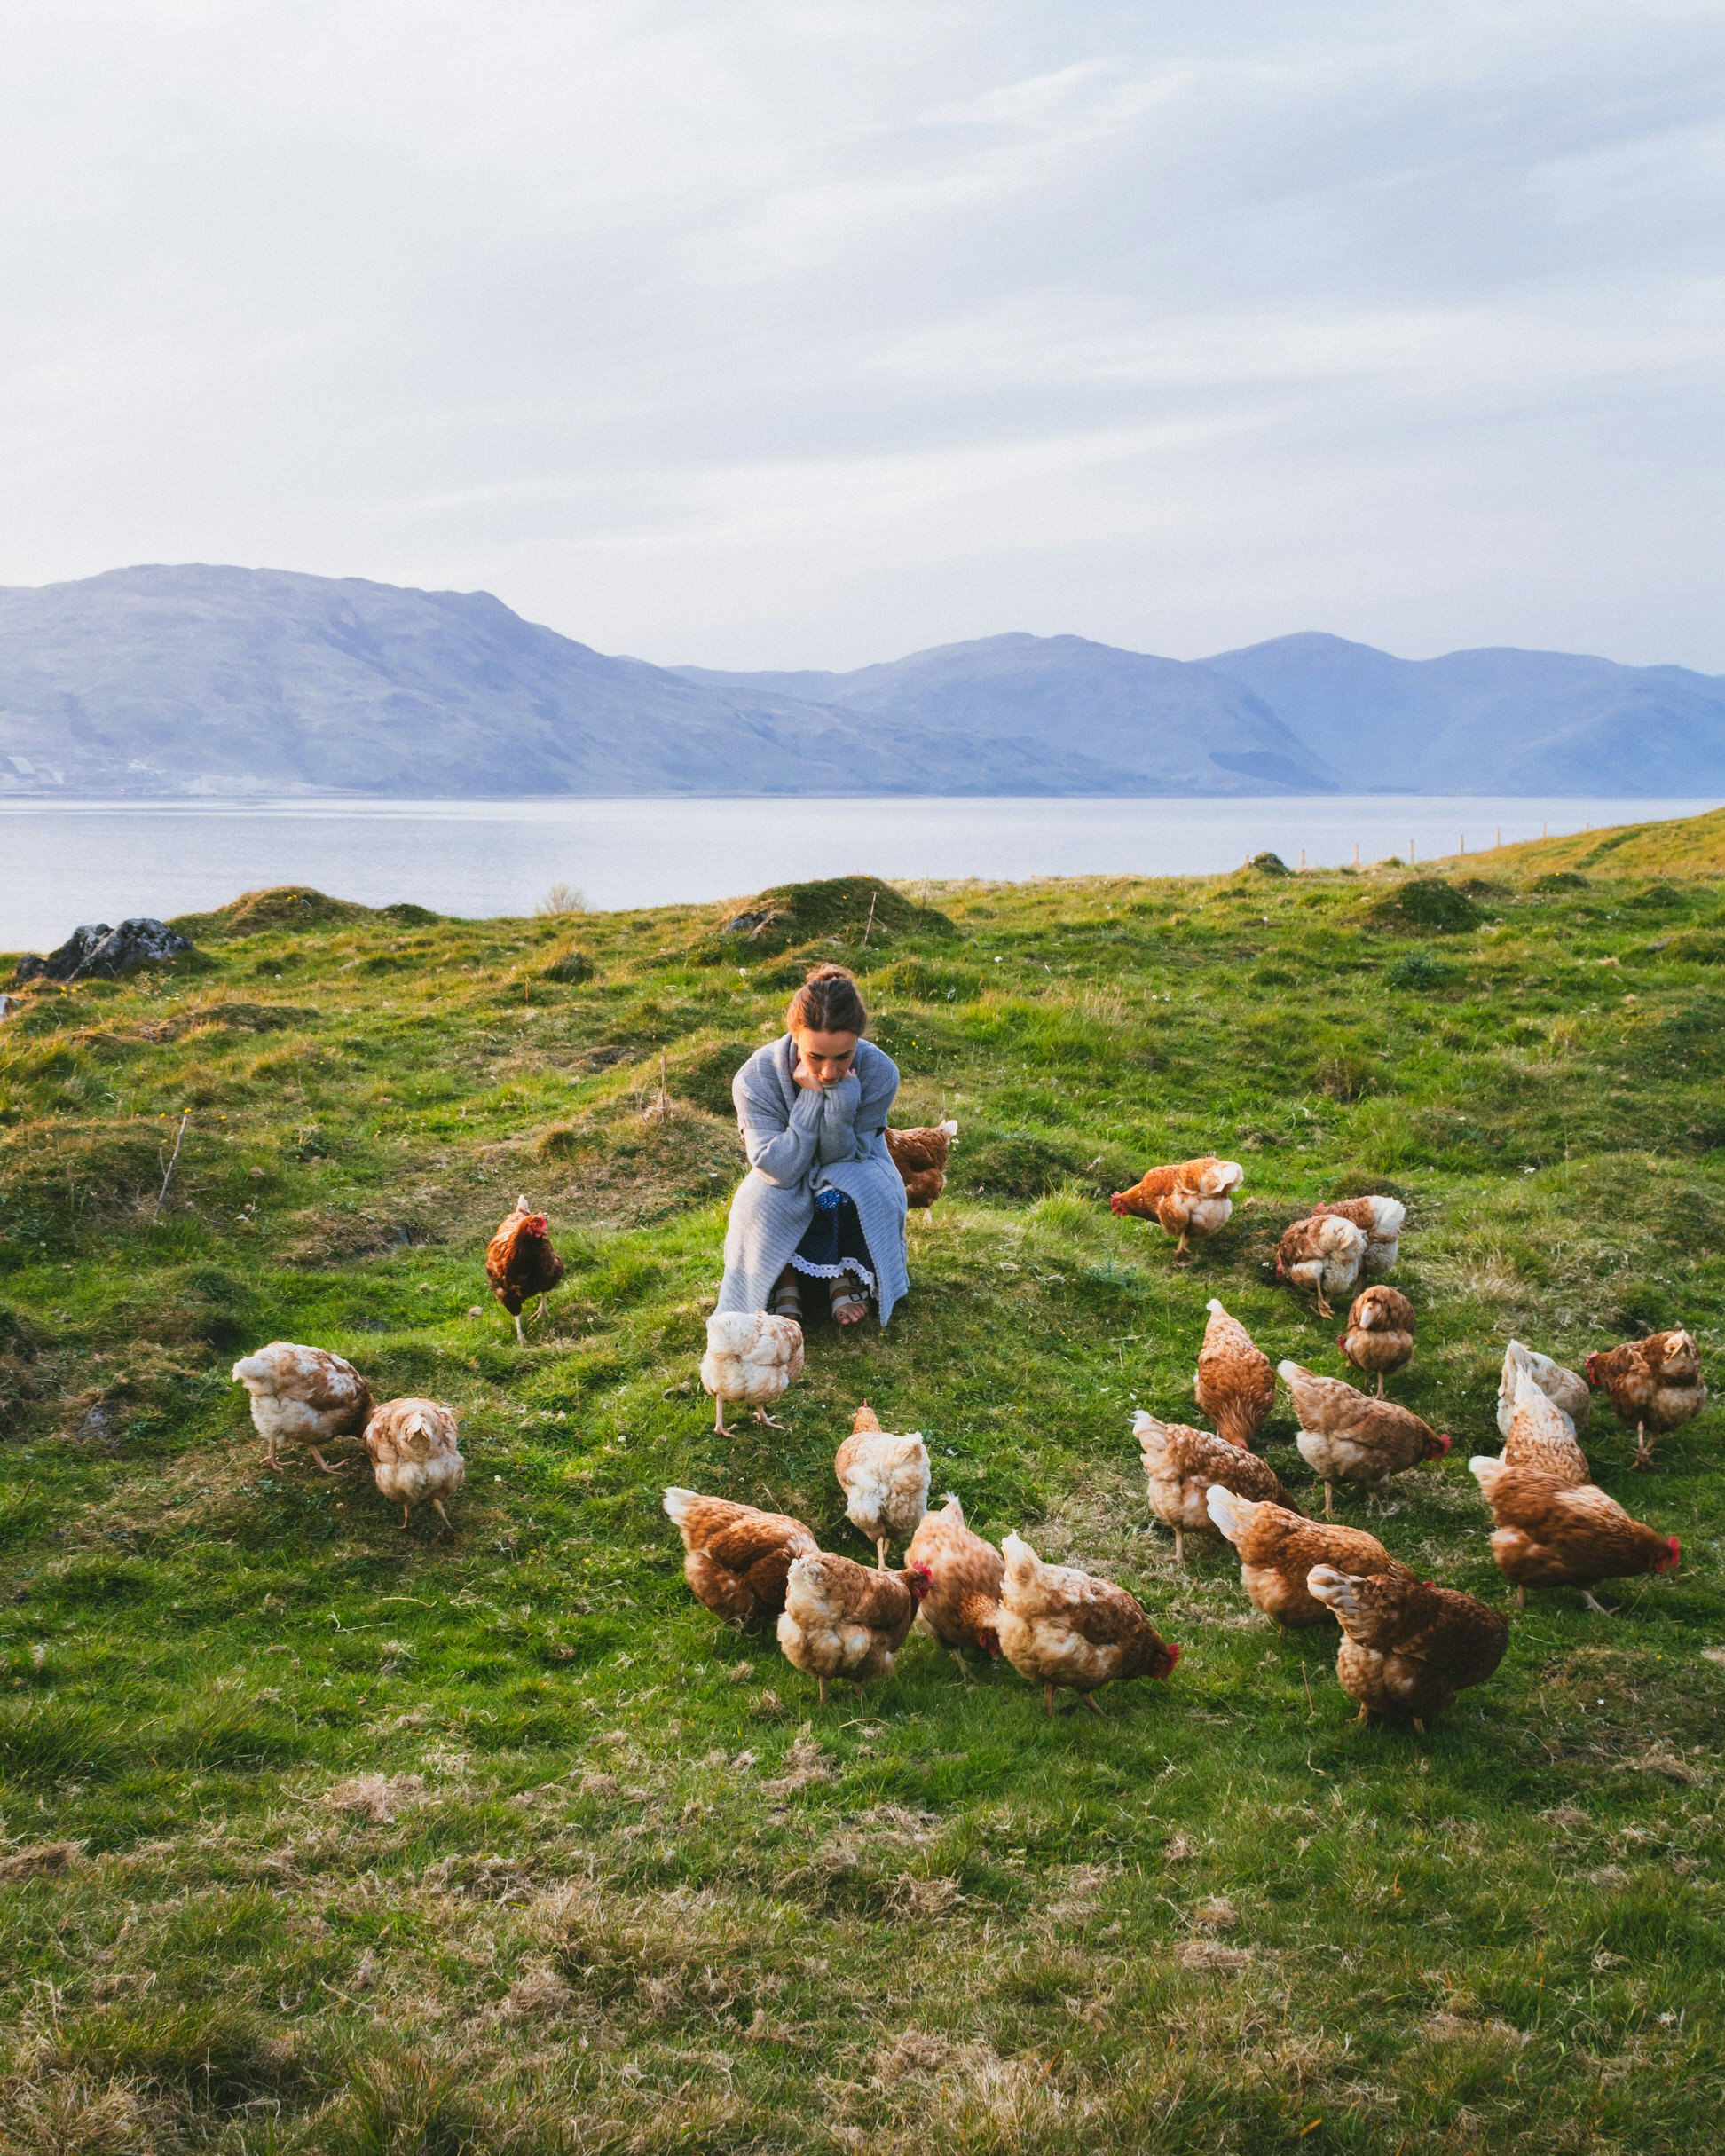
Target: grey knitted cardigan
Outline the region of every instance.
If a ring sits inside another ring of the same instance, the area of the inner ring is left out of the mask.
[[[789,1033],[751,1056],[733,1082],[732,1093],[751,1168],[732,1199],[724,1250],[725,1270],[716,1307],[719,1312],[766,1310],[775,1284],[814,1219],[817,1190],[834,1186],[855,1201],[872,1263],[879,1321],[884,1326],[908,1287],[905,1188],[882,1137],[898,1089],[900,1074],[891,1058],[867,1039],[859,1043],[853,1072],[837,1086],[819,1091],[795,1085],[795,1039]]]

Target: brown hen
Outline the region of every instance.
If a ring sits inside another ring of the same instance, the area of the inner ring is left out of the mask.
[[[1326,1621],[1331,1612],[1308,1591],[1307,1578],[1314,1566],[1327,1565],[1349,1575],[1363,1576],[1404,1570],[1379,1541],[1366,1532],[1330,1523],[1312,1522],[1280,1504],[1253,1501],[1217,1484],[1207,1494],[1210,1519],[1240,1557],[1242,1586],[1254,1606],[1282,1627],[1304,1627]]]
[[[861,1698],[864,1683],[891,1672],[929,1582],[926,1568],[910,1565],[898,1574],[868,1569],[838,1554],[817,1552],[795,1557],[787,1574],[784,1607],[776,1627],[780,1648],[792,1665],[817,1678],[820,1704],[826,1706],[829,1679],[850,1680]]]
[[[1410,1300],[1398,1289],[1379,1284],[1365,1290],[1355,1298],[1338,1343],[1350,1364],[1366,1374],[1376,1374],[1378,1397],[1383,1395],[1385,1375],[1397,1373],[1413,1360],[1414,1314]]]
[[[818,1546],[814,1534],[799,1520],[673,1486],[664,1491],[664,1509],[679,1529],[685,1552],[683,1572],[695,1598],[715,1614],[742,1628],[784,1609],[787,1570],[797,1557],[814,1553]]]
[[[1369,1397],[1341,1381],[1314,1373],[1286,1359],[1278,1371],[1291,1397],[1300,1425],[1296,1441],[1304,1460],[1324,1479],[1326,1515],[1333,1510],[1333,1486],[1338,1481],[1358,1482],[1380,1491],[1390,1476],[1429,1459],[1442,1458],[1449,1450],[1450,1439],[1433,1431],[1422,1419],[1394,1403]]]
[[[924,1567],[930,1581],[919,1609],[919,1621],[950,1654],[968,1683],[965,1650],[981,1651],[992,1663],[1001,1653],[997,1627],[1000,1589],[1005,1564],[999,1552],[967,1526],[959,1498],[948,1494],[941,1510],[925,1513],[907,1549],[907,1568]]]
[[[1359,1703],[1360,1721],[1374,1713],[1408,1715],[1415,1730],[1423,1735],[1423,1718],[1450,1704],[1460,1691],[1485,1680],[1501,1664],[1508,1641],[1508,1619],[1463,1593],[1420,1581],[1405,1570],[1359,1578],[1321,1564],[1308,1575],[1308,1591],[1334,1612],[1344,1633],[1338,1652],[1335,1673],[1343,1689]]]
[[[486,1250],[485,1270],[494,1294],[514,1321],[518,1343],[525,1344],[520,1313],[526,1301],[537,1295],[542,1315],[546,1295],[562,1281],[565,1267],[550,1243],[547,1216],[530,1210],[525,1196],[518,1196],[514,1211],[500,1224]]]
[[[1244,1181],[1243,1167],[1212,1156],[1201,1156],[1184,1162],[1151,1168],[1130,1190],[1111,1194],[1110,1209],[1117,1216],[1155,1219],[1166,1232],[1178,1236],[1176,1257],[1185,1255],[1190,1237],[1205,1238],[1218,1231],[1231,1218],[1233,1194]]]
[[[1244,1326],[1227,1313],[1220,1301],[1212,1297],[1208,1303],[1209,1318],[1194,1376],[1194,1396],[1200,1409],[1211,1419],[1222,1436],[1235,1445],[1248,1448],[1274,1406],[1276,1375],[1270,1357],[1258,1349]]]
[[[1698,1346],[1690,1332],[1678,1327],[1608,1351],[1597,1351],[1587,1357],[1584,1368],[1588,1385],[1605,1391],[1620,1422],[1637,1428],[1637,1450],[1633,1466],[1640,1469],[1650,1464],[1653,1449],[1646,1436],[1650,1428],[1657,1437],[1678,1428],[1701,1412],[1709,1397],[1700,1373]]]
[[[1138,1601],[1123,1588],[1074,1568],[1045,1564],[1019,1536],[1010,1533],[1002,1544],[1005,1563],[998,1629],[1003,1655],[1020,1674],[1043,1687],[1044,1716],[1052,1718],[1056,1688],[1072,1688],[1099,1716],[1091,1694],[1107,1684],[1140,1676],[1160,1680],[1170,1675],[1183,1650],[1162,1639]]]
[[[949,1118],[937,1126],[899,1130],[888,1128],[883,1133],[886,1147],[904,1183],[908,1208],[921,1208],[931,1217],[933,1206],[944,1190],[951,1140],[958,1134],[957,1121]]]
[[[1490,1505],[1495,1524],[1491,1551],[1502,1574],[1516,1586],[1518,1605],[1524,1607],[1527,1586],[1575,1586],[1590,1609],[1610,1615],[1588,1590],[1603,1579],[1676,1571],[1681,1560],[1681,1543],[1638,1522],[1604,1491],[1592,1484],[1567,1487],[1532,1468],[1515,1468],[1491,1456],[1477,1456],[1468,1462]]]
[[[1215,1531],[1207,1500],[1209,1488],[1219,1485],[1250,1499],[1272,1501],[1298,1510],[1267,1460],[1220,1436],[1178,1424],[1162,1422],[1142,1411],[1135,1412],[1133,1426],[1146,1473],[1149,1506],[1156,1517],[1173,1529],[1175,1562],[1183,1562],[1184,1532],[1189,1529],[1208,1535]]]

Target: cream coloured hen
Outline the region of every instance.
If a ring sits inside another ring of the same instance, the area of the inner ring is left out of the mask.
[[[1276,1262],[1276,1279],[1314,1293],[1318,1314],[1327,1319],[1334,1316],[1330,1297],[1351,1294],[1359,1278],[1367,1243],[1367,1231],[1342,1215],[1316,1216],[1290,1224],[1280,1238]]]
[[[466,1469],[457,1440],[457,1417],[448,1406],[425,1398],[406,1397],[382,1404],[371,1417],[365,1430],[365,1444],[372,1462],[376,1487],[386,1499],[402,1505],[404,1527],[408,1524],[412,1505],[429,1500],[447,1531],[454,1531],[441,1499],[461,1489]]]
[[[1325,1481],[1325,1515],[1332,1513],[1334,1483],[1355,1481],[1380,1491],[1391,1475],[1427,1460],[1442,1458],[1449,1450],[1450,1439],[1433,1431],[1422,1419],[1395,1403],[1366,1395],[1351,1386],[1284,1359],[1278,1371],[1289,1393],[1300,1426],[1295,1440],[1303,1458]]]
[[[1585,1377],[1512,1338],[1506,1348],[1498,1393],[1497,1419],[1501,1436],[1507,1437],[1516,1408],[1519,1377],[1524,1373],[1568,1419],[1576,1433],[1586,1426],[1591,1408],[1591,1394]]]
[[[1044,1718],[1052,1717],[1055,1688],[1071,1688],[1099,1716],[1092,1693],[1111,1683],[1141,1676],[1159,1680],[1170,1675],[1183,1650],[1163,1641],[1138,1601],[1123,1588],[1074,1568],[1045,1564],[1019,1535],[1009,1532],[1001,1546],[1005,1562],[997,1631],[1003,1654],[1022,1677],[1043,1687]]]
[[[716,1312],[706,1320],[707,1347],[699,1368],[703,1387],[715,1400],[715,1433],[727,1436],[736,1435],[723,1421],[726,1401],[752,1405],[757,1422],[779,1427],[776,1419],[766,1412],[768,1403],[779,1399],[805,1367],[802,1328],[792,1319],[769,1313]]]
[[[921,1433],[900,1436],[884,1432],[875,1413],[865,1400],[855,1413],[852,1435],[839,1447],[834,1462],[835,1475],[846,1495],[847,1518],[876,1546],[878,1568],[886,1570],[886,1553],[890,1542],[910,1538],[926,1510],[931,1465]]]
[[[1133,1432],[1139,1444],[1150,1507],[1157,1518],[1173,1530],[1175,1562],[1183,1562],[1185,1532],[1191,1530],[1209,1535],[1216,1531],[1208,1503],[1209,1489],[1217,1484],[1250,1499],[1272,1502],[1297,1510],[1267,1460],[1221,1436],[1182,1425],[1161,1422],[1142,1410],[1134,1412]]]
[[[357,1370],[341,1357],[319,1349],[278,1340],[233,1365],[232,1377],[249,1392],[252,1421],[266,1444],[265,1467],[276,1467],[278,1442],[305,1444],[319,1468],[327,1475],[343,1471],[326,1461],[319,1447],[339,1436],[361,1433],[373,1412],[372,1396]]]
[[[926,1567],[912,1566],[897,1574],[871,1570],[838,1554],[817,1552],[794,1558],[786,1575],[784,1607],[777,1620],[776,1634],[781,1649],[793,1666],[817,1678],[821,1706],[826,1706],[829,1680],[851,1681],[861,1697],[864,1684],[893,1672],[895,1656],[910,1630],[930,1580]]]

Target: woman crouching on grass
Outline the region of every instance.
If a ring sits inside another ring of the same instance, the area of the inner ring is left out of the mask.
[[[738,1073],[731,1087],[750,1168],[731,1202],[717,1311],[771,1311],[801,1320],[800,1276],[826,1283],[833,1318],[845,1327],[862,1320],[872,1295],[883,1326],[907,1288],[905,1187],[882,1136],[900,1083],[892,1058],[866,1039],[867,1013],[852,973],[827,964],[815,969],[789,1003],[786,1035],[758,1050]]]

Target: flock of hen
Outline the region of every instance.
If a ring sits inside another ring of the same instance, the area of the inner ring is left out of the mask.
[[[1334,1523],[1336,1483],[1382,1492],[1392,1475],[1448,1452],[1450,1439],[1384,1395],[1384,1382],[1414,1357],[1415,1310],[1398,1288],[1374,1283],[1354,1296],[1338,1344],[1351,1365],[1376,1381],[1374,1393],[1264,1354],[1242,1326],[1212,1298],[1193,1386],[1213,1432],[1134,1414],[1152,1513],[1173,1530],[1177,1562],[1187,1532],[1217,1533],[1235,1547],[1248,1599],[1282,1627],[1339,1622],[1338,1680],[1360,1710],[1422,1719],[1494,1672],[1507,1646],[1508,1619],[1467,1594],[1421,1580],[1373,1535]],[[1043,1690],[1045,1715],[1062,1688],[1098,1712],[1093,1694],[1113,1681],[1169,1676],[1180,1656],[1127,1590],[1075,1568],[1048,1564],[1015,1532],[996,1549],[970,1529],[957,1495],[929,1511],[930,1461],[922,1435],[886,1433],[865,1402],[834,1460],[849,1520],[874,1547],[873,1567],[825,1551],[797,1519],[673,1486],[664,1508],[681,1531],[687,1582],[701,1604],[740,1627],[773,1617],[786,1659],[816,1680],[823,1705],[830,1680],[863,1685],[887,1674],[913,1625],[920,1623],[967,1674],[966,1651],[1004,1659]],[[1527,1588],[1572,1586],[1598,1611],[1591,1589],[1604,1580],[1676,1570],[1680,1544],[1638,1522],[1594,1482],[1578,1436],[1597,1388],[1637,1435],[1635,1467],[1650,1464],[1653,1439],[1686,1423],[1707,1401],[1693,1335],[1678,1329],[1589,1356],[1582,1376],[1512,1340],[1505,1357],[1496,1410],[1503,1452],[1469,1461],[1493,1513],[1492,1554],[1524,1607]],[[464,1480],[453,1411],[430,1399],[400,1398],[378,1406],[353,1365],[321,1349],[276,1342],[234,1365],[272,1466],[279,1441],[303,1442],[326,1473],[321,1444],[361,1432],[381,1493],[404,1508],[429,1500],[448,1529],[443,1502]],[[1405,1208],[1393,1198],[1367,1197],[1318,1208],[1281,1236],[1276,1277],[1314,1294],[1318,1311],[1397,1263]],[[748,1403],[760,1420],[803,1369],[802,1330],[783,1316],[730,1313],[711,1317],[700,1373],[723,1434],[726,1401]],[[1211,1156],[1154,1170],[1110,1201],[1115,1214],[1154,1219],[1178,1239],[1178,1255],[1227,1223],[1243,1169]],[[521,1333],[521,1310],[563,1278],[546,1219],[522,1199],[492,1239],[485,1262],[493,1292]],[[1309,1519],[1252,1444],[1274,1405],[1279,1375],[1296,1414],[1298,1452],[1325,1484],[1324,1520]],[[952,1125],[889,1136],[912,1202],[930,1208],[941,1192]],[[887,1570],[887,1551],[907,1542],[902,1569]]]

